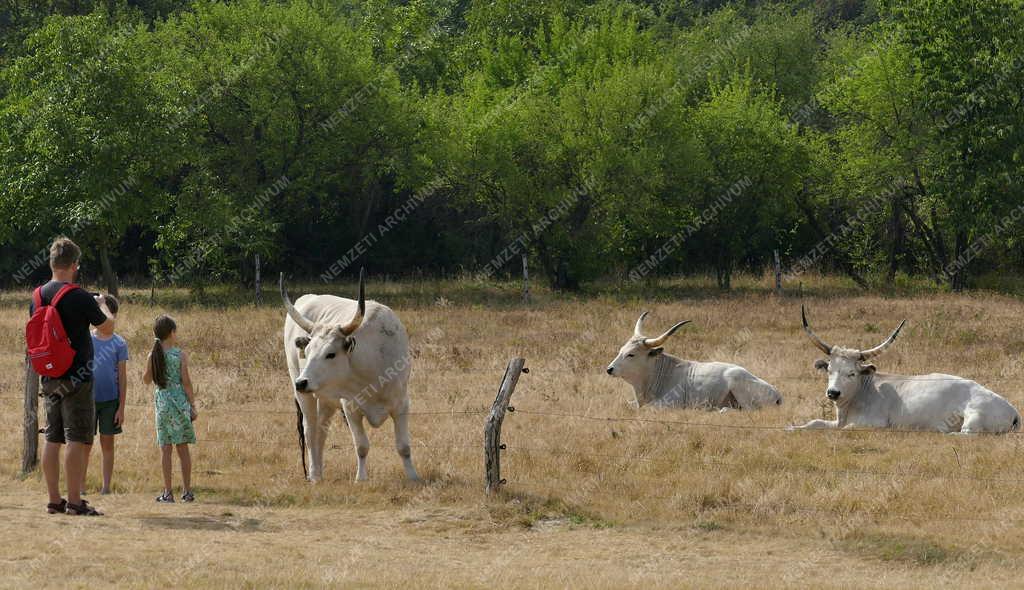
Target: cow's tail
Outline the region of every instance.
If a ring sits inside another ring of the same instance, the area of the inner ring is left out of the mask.
[[[297,414],[297,427],[303,472],[303,478],[308,478],[306,455],[306,447],[302,409],[297,399],[296,398],[295,403]]]
[[[1010,432],[1020,431],[1021,427],[1021,417],[1018,411],[1014,417],[1010,428]]]

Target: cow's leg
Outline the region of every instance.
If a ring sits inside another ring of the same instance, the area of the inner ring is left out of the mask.
[[[309,462],[307,479],[312,482],[318,482],[322,477],[322,453],[318,449],[320,438],[317,431],[319,426],[317,401],[312,395],[303,393],[296,393],[296,398],[302,412],[302,417],[307,456]]]
[[[963,412],[963,423],[958,432],[953,430],[953,433],[958,434],[965,435],[983,433],[990,430],[986,427],[986,422],[980,413],[970,408]]]
[[[398,412],[392,414],[392,418],[394,422],[396,449],[403,462],[403,465],[407,478],[413,481],[419,481],[419,477],[414,467],[411,457],[411,438],[408,425],[408,406],[401,408]]]
[[[364,427],[364,417],[362,411],[357,408],[346,407],[345,412],[345,417],[350,429],[357,456],[357,470],[356,481],[366,481],[368,478],[366,464],[366,460],[369,450],[369,440]]]
[[[787,430],[812,429],[833,429],[838,427],[838,421],[834,420],[830,421],[821,419],[816,419],[810,421],[803,425],[799,426],[795,425],[787,427]]]
[[[326,440],[331,421],[338,409],[337,405],[322,400],[317,402],[317,406],[318,410],[316,423],[317,427],[315,432],[317,441],[315,448],[316,456],[312,463],[319,467],[318,473],[322,478],[324,461],[324,452],[326,444]]]

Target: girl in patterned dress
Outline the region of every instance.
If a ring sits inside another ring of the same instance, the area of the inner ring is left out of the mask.
[[[195,409],[193,392],[189,371],[188,355],[177,346],[176,325],[171,317],[162,314],[154,321],[154,344],[147,361],[143,380],[145,384],[156,383],[155,395],[157,442],[161,446],[164,489],[161,495],[156,498],[157,502],[174,502],[172,490],[172,447],[176,447],[181,465],[183,484],[182,502],[191,502],[195,499],[191,487],[191,458],[189,446],[197,441],[192,423],[198,415]]]

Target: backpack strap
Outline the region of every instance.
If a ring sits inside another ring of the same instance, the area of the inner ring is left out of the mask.
[[[52,306],[56,306],[63,297],[64,295],[73,290],[79,288],[78,284],[71,283],[67,283],[61,287],[61,288],[54,296],[51,300],[49,304]]]

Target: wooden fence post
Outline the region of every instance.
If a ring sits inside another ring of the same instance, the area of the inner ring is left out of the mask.
[[[40,384],[40,377],[34,370],[26,354],[25,361],[24,414],[24,430],[22,468],[22,474],[28,474],[38,466],[38,444],[39,439],[38,424],[38,396]]]
[[[521,256],[522,264],[523,288],[523,299],[524,303],[529,303],[530,301],[529,279],[528,270],[528,262],[526,253],[524,251]]]
[[[780,257],[777,249],[773,251],[774,255],[774,265],[775,287],[775,291],[776,295],[782,295],[782,275]]]
[[[524,368],[525,358],[515,358],[509,362],[490,412],[486,420],[484,433],[485,453],[486,488],[487,493],[493,493],[499,490],[500,486],[506,482],[500,475],[500,451],[505,448],[500,439],[501,428],[506,410],[514,412],[514,407],[509,407],[510,398],[517,384],[520,374],[529,371]]]
[[[261,288],[260,257],[259,253],[255,253],[255,302],[258,306],[261,302]]]

